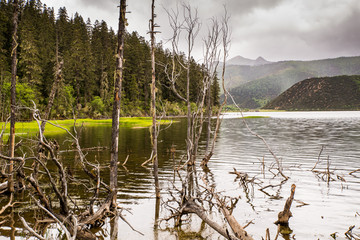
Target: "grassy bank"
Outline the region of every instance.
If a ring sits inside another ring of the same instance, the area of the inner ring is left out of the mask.
[[[144,128],[152,126],[152,118],[148,117],[135,117],[133,118],[120,118],[120,127],[140,128]],[[15,129],[17,137],[23,135],[33,136],[37,134],[39,130],[38,125],[36,121],[30,122],[16,122]],[[103,119],[99,120],[93,119],[76,119],[76,126],[87,126],[112,125],[112,119]],[[46,124],[45,131],[45,136],[53,136],[58,134],[62,134],[66,132],[65,130],[57,127],[50,124]],[[72,129],[74,125],[74,119],[70,119],[68,120],[51,120],[50,122],[68,130]],[[9,136],[10,129],[10,123],[8,123],[4,132],[3,141],[6,142]],[[172,120],[162,120],[159,124],[169,124]],[[4,122],[0,122],[0,132],[1,132],[5,124]]]

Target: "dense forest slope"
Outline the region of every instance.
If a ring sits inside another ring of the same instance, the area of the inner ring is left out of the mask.
[[[297,83],[262,108],[266,109],[287,110],[360,110],[360,75],[356,76],[339,76],[333,77],[313,78],[307,79]]]
[[[265,104],[296,83],[304,79],[316,77],[347,75],[355,75],[360,74],[360,57],[341,57],[341,58],[310,61],[286,61],[257,66],[239,66],[233,65],[227,66],[227,70],[226,79],[228,83],[227,85],[230,89],[230,93],[241,107],[250,108],[258,108],[265,105]]]
[[[72,118],[74,113],[79,117],[110,117],[114,84],[116,37],[116,32],[108,26],[106,22],[85,20],[77,13],[70,18],[65,7],[60,8],[56,14],[54,9],[42,4],[40,0],[30,0],[22,2],[20,11],[18,37],[17,106],[32,106],[31,100],[35,101],[39,109],[43,110],[47,104],[50,91],[54,81],[56,61],[63,62],[61,83],[57,90],[57,94],[51,114],[53,118]],[[149,42],[135,32],[129,33],[125,35],[123,84],[121,106],[122,116],[149,115],[151,72],[150,49]],[[12,1],[0,1],[0,121],[4,121],[9,112],[10,98],[12,23]],[[181,114],[185,112],[185,104],[179,100],[170,88],[170,83],[164,71],[164,66],[171,61],[173,54],[159,43],[156,47],[156,60],[158,64],[156,72],[157,86],[157,95],[159,99],[159,109],[170,114]],[[191,84],[190,101],[197,102],[202,84],[202,80],[205,73],[204,68],[192,58],[190,69]],[[182,71],[176,86],[179,93],[183,94],[186,89],[186,71]],[[219,87],[218,82],[214,80],[212,99],[214,105],[219,104]],[[22,113],[17,117],[24,120],[30,115]],[[176,57],[182,61],[187,61],[184,55]]]

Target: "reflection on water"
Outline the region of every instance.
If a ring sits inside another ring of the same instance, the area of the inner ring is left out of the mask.
[[[290,220],[290,226],[293,232],[289,235],[298,239],[331,239],[330,234],[338,232],[338,239],[342,239],[351,224],[360,227],[360,216],[356,217],[356,213],[360,211],[358,202],[360,197],[360,172],[357,177],[349,175],[352,170],[360,168],[360,112],[313,112],[293,113],[281,112],[279,113],[245,113],[249,115],[271,116],[268,118],[247,119],[249,126],[257,133],[264,137],[274,152],[283,161],[284,173],[291,178],[283,185],[278,185],[280,179],[275,177],[268,171],[274,161],[262,141],[249,133],[238,115],[227,115],[222,124],[214,155],[209,164],[209,173],[198,168],[198,173],[206,177],[208,182],[227,195],[242,197],[233,213],[242,226],[252,219],[255,224],[248,225],[247,231],[257,239],[265,236],[265,230],[269,227],[272,238],[276,233],[276,226],[272,223],[277,220],[277,213],[282,210],[290,191],[291,184],[295,183],[297,187],[292,208],[293,216]],[[120,162],[130,156],[125,168],[119,166],[119,184],[118,200],[121,205],[131,209],[132,214],[126,214],[127,220],[138,230],[145,234],[143,237],[130,229],[124,222],[120,221],[119,232],[120,239],[176,239],[177,232],[163,230],[166,226],[154,229],[155,211],[155,201],[152,170],[141,167],[141,163],[149,158],[151,151],[149,128],[136,129],[120,128]],[[164,131],[159,132],[159,171],[163,197],[167,191],[175,177],[173,169],[185,153],[186,121],[180,121]],[[81,133],[81,143],[82,147],[110,146],[111,126],[87,127]],[[344,178],[346,182],[339,181],[325,182],[318,178],[311,170],[316,162],[322,146],[324,147],[317,169],[326,169],[328,156],[331,170]],[[256,177],[264,185],[271,184],[275,185],[261,192],[256,183],[246,185],[235,179],[234,174],[229,174],[234,168],[238,171],[247,173],[250,178]],[[197,218],[193,218],[187,233],[201,231],[201,235],[207,239],[218,239],[218,235],[202,224]],[[109,150],[88,152],[87,158],[95,160],[105,165],[110,159]],[[77,170],[73,153],[68,152],[62,154],[76,175]],[[69,189],[81,199],[81,193],[76,189]],[[160,204],[160,218],[167,214]],[[175,149],[175,162],[171,156],[171,148]],[[263,174],[261,163],[264,159],[265,171]],[[65,138],[59,136],[59,143],[65,142]],[[193,239],[184,235],[181,239]],[[204,150],[205,142],[199,147]]]

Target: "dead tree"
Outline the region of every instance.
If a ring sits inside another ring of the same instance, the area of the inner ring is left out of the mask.
[[[125,16],[126,12],[126,0],[120,0],[120,12],[119,21],[118,38],[116,60],[115,85],[114,94],[113,108],[112,117],[112,124],[111,147],[111,151],[110,174],[110,188],[112,196],[112,206],[116,209],[116,201],[118,172],[117,168],[118,164],[118,155],[119,133],[119,125],[120,111],[121,95],[123,76],[123,62],[124,44],[126,20]]]
[[[228,56],[230,44],[231,33],[229,27],[229,21],[230,17],[227,12],[227,10],[224,6],[225,13],[221,23],[222,25],[221,29],[222,35],[222,42],[223,58],[223,62],[221,76],[222,87],[224,92],[224,100],[222,104],[220,106],[217,113],[217,117],[216,124],[212,140],[211,148],[209,152],[206,151],[206,153],[201,163],[202,166],[207,166],[208,163],[212,156],[214,152],[215,144],[217,137],[218,132],[221,124],[222,119],[221,118],[221,112],[223,108],[227,103],[228,92],[225,87],[225,81],[226,61]],[[209,138],[209,133],[208,136]]]
[[[236,198],[227,196],[222,193],[217,192],[215,188],[210,186],[206,177],[197,177],[201,179],[203,184],[198,186],[204,190],[198,191],[196,196],[188,189],[189,173],[186,179],[182,179],[179,173],[178,174],[183,187],[179,189],[174,186],[170,192],[170,197],[164,204],[166,209],[167,209],[171,212],[171,216],[163,220],[169,221],[171,219],[175,219],[175,226],[181,225],[183,215],[194,214],[196,215],[201,219],[210,227],[227,239],[234,239],[249,240],[253,239],[249,233],[245,229],[252,221],[248,222],[246,225],[242,226],[233,215],[233,211],[237,204],[240,197]],[[291,187],[290,197],[286,201],[284,208],[278,215],[278,220],[274,223],[278,225],[278,230],[276,238],[277,240],[279,234],[289,229],[288,225],[290,216],[292,218],[291,206],[294,199],[295,189],[296,187],[294,183]],[[218,210],[225,221],[230,228],[232,232],[209,216],[214,209],[214,207]],[[269,229],[266,229],[266,239],[270,240]],[[234,173],[243,178],[243,174],[235,170]]]
[[[183,4],[185,22],[183,27],[187,33],[186,37],[187,43],[187,51],[186,74],[186,93],[187,115],[187,124],[188,122],[187,131],[187,153],[188,165],[195,165],[194,152],[193,131],[191,119],[192,119],[191,113],[190,90],[190,74],[191,58],[192,58],[191,54],[195,44],[195,40],[197,36],[200,29],[200,25],[201,25],[199,21],[197,9],[193,12],[192,8],[191,8],[190,4]]]
[[[28,183],[30,193],[34,200],[34,203],[50,217],[60,224],[61,228],[65,231],[68,239],[75,239],[75,237],[82,239],[95,239],[95,236],[86,229],[85,223],[82,225],[78,225],[80,217],[74,215],[69,203],[70,198],[68,194],[68,177],[66,170],[58,156],[57,150],[58,148],[55,143],[46,139],[41,130],[41,122],[40,115],[37,109],[33,109],[33,118],[37,121],[39,129],[38,141],[41,151],[29,157],[6,157],[0,153],[0,158],[7,161],[17,162],[16,170],[18,175]],[[28,172],[23,169],[25,163],[30,161],[36,162],[40,167],[42,171],[41,178],[39,175],[39,167],[34,167],[32,171]],[[46,194],[46,190],[44,188],[48,183],[53,192],[53,197]],[[52,162],[56,169],[56,171],[51,171],[47,166],[47,161]],[[59,202],[59,209],[57,209],[53,206],[53,202]],[[46,185],[42,181],[46,180]]]
[[[158,174],[158,164],[157,143],[157,136],[158,138],[157,129],[157,125],[156,120],[157,122],[156,107],[156,90],[155,67],[155,34],[157,33],[155,30],[156,27],[160,27],[155,23],[155,16],[156,18],[155,9],[155,0],[152,0],[150,26],[150,31],[149,31],[151,38],[151,56],[152,72],[151,95],[151,111],[152,121],[151,136],[152,140],[153,162],[153,168],[154,172],[155,186],[156,198],[160,198],[160,190]]]
[[[45,120],[49,120],[50,118],[51,111],[55,98],[56,93],[58,89],[60,82],[62,78],[62,68],[64,63],[59,54],[58,37],[56,33],[56,60],[55,67],[54,82],[53,82],[48,101],[48,103],[45,110],[44,117]],[[42,131],[44,131],[46,122],[42,122],[41,127]]]
[[[221,32],[227,35],[222,39],[226,39],[225,49],[226,49],[225,57],[227,57],[228,45],[229,45],[228,30],[227,26],[228,16],[226,16],[224,22],[226,22],[222,28],[226,27],[226,31],[221,30],[218,22],[216,19],[212,19],[212,23],[209,29],[208,35],[204,40],[204,56],[202,86],[199,90],[198,98],[196,104],[198,108],[192,111],[191,112],[189,94],[190,80],[190,71],[191,55],[194,45],[197,36],[200,28],[200,25],[196,10],[194,11],[189,5],[183,4],[182,7],[184,20],[180,21],[179,13],[176,11],[168,12],[170,25],[173,30],[173,35],[171,39],[173,52],[172,59],[171,74],[167,65],[165,71],[171,83],[172,88],[175,94],[187,104],[187,137],[186,141],[187,145],[187,165],[194,165],[196,160],[199,141],[203,130],[203,125],[205,121],[205,109],[208,108],[208,121],[210,125],[211,114],[209,109],[210,105],[211,83],[216,77],[216,72],[219,59],[219,49],[221,38]],[[182,96],[176,89],[176,82],[180,75],[180,71],[176,71],[177,67],[176,64],[186,71],[186,97]],[[179,52],[178,47],[179,36],[182,36],[182,31],[184,29],[187,43],[187,53],[185,63],[182,62],[177,56]],[[218,131],[220,123],[218,122],[216,132]],[[213,140],[216,141],[216,135]]]
[[[192,132],[193,146],[192,153],[193,159],[196,159],[198,150],[199,141],[202,134],[203,126],[206,119],[204,115],[206,107],[206,100],[211,90],[211,82],[215,79],[216,73],[216,68],[218,64],[219,48],[218,50],[219,45],[220,31],[219,25],[216,19],[212,19],[212,24],[209,29],[208,36],[204,40],[203,47],[204,45],[203,77],[202,82],[203,86],[199,92],[199,96],[197,102],[197,110],[194,111],[192,115],[191,134]]]
[[[199,32],[201,24],[198,15],[197,9],[193,10],[189,4],[182,3],[183,15],[183,21],[179,21],[179,14],[178,10],[171,12],[167,11],[170,25],[173,31],[173,34],[171,38],[172,46],[172,59],[171,74],[168,73],[168,66],[166,66],[165,71],[172,86],[172,88],[176,96],[186,103],[187,109],[187,137],[186,141],[187,147],[187,159],[186,163],[189,165],[194,165],[195,161],[193,155],[194,143],[192,127],[192,118],[190,96],[190,69],[192,57],[191,55],[194,47],[196,38]],[[180,71],[176,71],[178,65],[186,71],[186,87],[185,96],[183,96],[177,91],[176,86],[176,81],[180,75]],[[185,63],[183,63],[183,59],[179,59],[180,54],[179,49],[179,38],[182,34],[182,30],[186,31],[185,37],[187,48]]]
[[[42,211],[57,223],[63,231],[68,239],[95,239],[97,238],[89,229],[102,226],[106,217],[124,218],[118,210],[118,206],[113,207],[112,204],[114,194],[101,177],[101,169],[108,169],[108,166],[102,166],[87,161],[86,156],[81,149],[76,129],[74,129],[75,135],[66,129],[49,122],[46,123],[64,130],[70,136],[77,151],[79,161],[82,170],[88,176],[88,180],[82,181],[76,177],[68,174],[68,170],[64,165],[58,151],[59,147],[56,142],[47,140],[41,129],[41,123],[47,120],[40,118],[40,114],[36,107],[32,108],[34,120],[38,123],[39,132],[37,146],[33,148],[41,151],[34,152],[30,157],[8,157],[0,153],[0,159],[7,161],[12,161],[16,163],[15,168],[18,175],[27,182],[27,190],[31,196],[36,207]],[[70,187],[83,188],[88,194],[87,203],[79,207],[73,199],[69,192]],[[35,237],[37,233],[27,222],[23,224]],[[100,199],[99,192],[106,192],[108,196],[104,199]],[[30,165],[32,161],[32,168],[23,168],[24,164]],[[5,206],[12,206],[12,196],[9,203]],[[55,169],[48,167],[50,163]],[[95,206],[95,202],[99,203]]]
[[[170,191],[171,198],[165,203],[165,207],[171,211],[172,215],[165,220],[175,219],[175,224],[177,225],[181,223],[181,217],[184,215],[195,214],[213,229],[225,238],[232,240],[240,239],[243,240],[251,240],[253,239],[236,220],[232,215],[232,210],[235,206],[237,201],[231,198],[224,197],[217,193],[214,188],[209,187],[208,184],[204,178],[202,179],[205,186],[201,187],[205,189],[195,197],[186,186],[190,184],[186,182],[191,180],[187,176],[186,180],[182,180],[182,189],[173,188],[177,191],[174,194]],[[209,216],[209,211],[204,207],[205,205],[214,206],[220,211],[231,229],[232,232],[215,221]],[[175,203],[177,207],[172,206]],[[178,194],[178,196],[174,195]]]
[[[18,44],[17,39],[18,39],[17,35],[18,23],[19,7],[18,0],[13,0],[13,15],[12,24],[13,28],[12,35],[12,48],[11,55],[12,59],[11,64],[11,108],[10,131],[10,147],[9,155],[11,158],[14,157],[15,145],[15,133],[16,111],[16,86],[17,64],[17,50]],[[15,192],[14,191],[13,168],[13,162],[10,160],[8,170],[8,191],[11,193]]]

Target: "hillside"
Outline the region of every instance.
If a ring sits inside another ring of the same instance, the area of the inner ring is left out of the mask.
[[[230,93],[241,107],[248,108],[258,108],[265,105],[268,102],[276,97],[294,84],[304,79],[318,77],[348,75],[356,75],[360,74],[360,57],[341,57],[341,58],[310,61],[285,61],[256,66],[239,66],[233,65],[227,66],[226,79],[226,85],[230,91]]]
[[[264,109],[287,110],[360,110],[360,75],[354,76],[344,76],[328,77],[307,79],[299,82],[294,85],[263,107]]]

